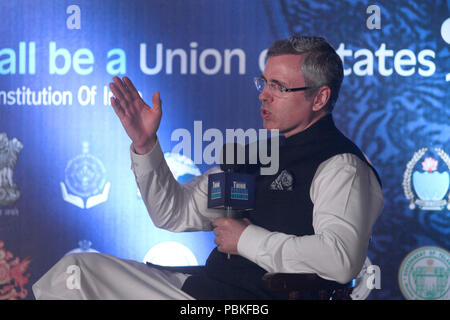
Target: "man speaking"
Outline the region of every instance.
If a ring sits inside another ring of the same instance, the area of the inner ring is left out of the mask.
[[[261,115],[266,129],[278,129],[283,136],[280,143],[278,172],[273,175],[261,175],[255,170],[255,208],[243,219],[219,216],[221,212],[207,207],[208,174],[220,172],[219,168],[214,168],[184,184],[179,184],[173,177],[165,161],[156,135],[162,116],[162,103],[159,92],[154,93],[151,107],[143,101],[130,79],[115,77],[110,87],[114,95],[110,102],[132,142],[130,150],[133,170],[138,186],[151,218],[157,227],[176,232],[200,230],[213,230],[217,246],[211,253],[204,268],[193,274],[172,271],[102,254],[83,254],[69,255],[60,261],[32,287],[36,298],[103,299],[272,299],[278,297],[261,287],[261,278],[267,272],[298,273],[313,273],[326,280],[343,284],[352,280],[360,271],[364,263],[372,228],[382,209],[384,201],[378,176],[358,147],[341,133],[335,126],[332,115],[343,77],[342,61],[335,51],[324,39],[316,37],[294,36],[288,39],[276,41],[268,50],[265,70],[255,81],[261,103]],[[68,290],[66,268],[76,264],[84,275],[78,290]]]

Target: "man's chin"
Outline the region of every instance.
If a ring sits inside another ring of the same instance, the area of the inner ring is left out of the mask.
[[[269,130],[277,129],[272,122],[267,120],[263,120],[263,125],[264,129]]]
[[[269,121],[264,121],[263,125],[264,129],[269,130],[267,131],[274,130],[279,130],[280,132],[281,134],[281,132],[280,128],[272,123],[268,122]]]

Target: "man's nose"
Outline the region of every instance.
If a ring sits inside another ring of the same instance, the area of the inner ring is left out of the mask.
[[[272,99],[272,96],[267,85],[266,85],[261,93],[260,92],[259,99],[262,101],[268,101]]]

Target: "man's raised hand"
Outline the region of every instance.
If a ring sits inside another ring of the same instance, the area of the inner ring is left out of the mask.
[[[152,101],[152,107],[148,106],[141,97],[131,81],[128,77],[123,77],[123,80],[118,77],[114,77],[113,82],[109,84],[110,88],[115,96],[111,98],[111,103],[122,124],[133,143],[133,146],[137,154],[144,154],[151,151],[156,142],[156,132],[159,127],[162,115],[162,103],[158,90],[153,94]]]

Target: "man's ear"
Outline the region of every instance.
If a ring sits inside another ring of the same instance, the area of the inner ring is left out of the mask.
[[[322,110],[329,100],[331,95],[331,89],[327,86],[323,86],[318,89],[316,94],[315,95],[313,103],[313,111],[318,111]]]

